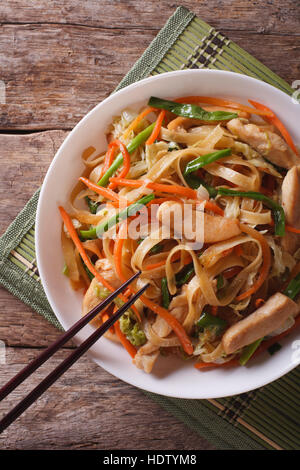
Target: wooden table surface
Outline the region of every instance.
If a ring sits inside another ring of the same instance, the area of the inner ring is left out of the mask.
[[[118,0],[53,1],[45,0],[8,0],[0,4],[0,79],[6,84],[6,104],[0,107],[0,234],[5,230],[42,182],[50,162],[59,146],[73,126],[96,104],[109,95],[156,35],[178,4],[168,0]],[[151,401],[141,391],[114,378],[86,358],[82,358],[36,403],[0,437],[1,449],[214,449],[210,444]],[[299,55],[299,28],[300,10],[299,3],[292,0],[255,1],[235,0],[185,1],[180,4],[191,9],[200,17],[227,35],[290,83],[300,78]],[[40,316],[0,287],[0,339],[6,343],[6,365],[0,365],[0,385],[4,383],[47,345],[58,337],[58,331]],[[66,355],[73,345],[69,345],[0,405],[1,414],[9,409]]]

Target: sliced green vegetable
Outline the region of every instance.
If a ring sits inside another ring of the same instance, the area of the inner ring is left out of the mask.
[[[158,98],[152,96],[149,100],[148,105],[155,108],[164,109],[175,114],[179,116],[196,119],[207,121],[220,121],[233,119],[238,117],[238,114],[230,112],[222,111],[218,111],[210,112],[205,110],[199,106],[192,104],[184,104]]]
[[[295,278],[292,279],[283,293],[285,295],[293,300],[298,294],[300,291],[300,273],[298,273]]]
[[[68,277],[69,275],[69,270],[65,262],[63,269],[62,270],[62,274],[63,274]]]
[[[129,206],[112,217],[107,221],[100,224],[96,227],[94,227],[86,231],[80,231],[80,235],[85,239],[90,239],[99,238],[107,231],[119,222],[128,218],[134,215],[142,209],[142,207],[155,198],[154,194],[150,194],[141,198],[141,199],[134,203]]]
[[[145,142],[152,132],[155,125],[155,121],[136,136],[132,140],[127,147],[129,154],[133,153],[139,146]],[[97,184],[100,186],[105,186],[109,183],[109,178],[113,175],[122,164],[123,162],[123,156],[121,151],[116,157],[109,169],[105,173],[102,177]]]
[[[94,276],[83,261],[81,257],[81,260],[83,267],[87,274],[90,280],[91,280],[95,277]]]
[[[96,296],[100,299],[103,300],[107,298],[111,293],[108,289],[102,286],[103,285],[96,284],[94,287],[94,291]],[[123,306],[124,305],[124,301],[117,297],[113,301],[115,305],[119,308]],[[126,314],[131,315],[132,319],[134,319],[134,321],[138,321],[136,319],[136,317],[132,309],[129,309],[124,315]]]
[[[223,288],[225,284],[225,280],[223,276],[223,274],[222,276],[221,274],[217,276],[217,289],[221,289]]]
[[[92,214],[96,214],[97,212],[98,206],[99,208],[99,203],[94,201],[87,196],[85,196],[85,199],[89,208],[89,209]]]
[[[145,334],[140,325],[132,309],[128,309],[120,318],[120,328],[123,333],[131,343],[135,346],[140,346],[146,342],[146,338]],[[106,288],[97,284],[94,287],[94,291],[96,295],[99,299],[103,300],[108,297],[112,293]],[[113,301],[115,305],[119,308],[125,304],[121,299],[117,297]]]
[[[120,328],[122,332],[127,338],[131,343],[133,345],[137,347],[142,346],[146,341],[146,337],[144,332],[140,325],[136,320],[135,316],[130,313],[126,312],[119,320]]]
[[[239,363],[243,366],[245,365],[252,356],[259,346],[263,339],[262,337],[254,342],[243,348],[243,351],[239,359]]]
[[[161,252],[163,248],[163,245],[160,243],[159,243],[155,245],[150,249],[149,253],[153,254],[157,254]]]
[[[96,296],[101,299],[103,300],[107,298],[110,294],[111,293],[107,288],[100,286],[97,283],[94,287],[94,291]]]
[[[225,188],[219,188],[217,191],[219,195],[244,197],[254,199],[262,202],[271,209],[274,218],[275,228],[275,235],[280,236],[285,236],[285,216],[283,208],[278,204],[270,198],[260,193],[252,191],[245,192],[241,191],[237,191]]]
[[[166,277],[163,277],[161,281],[162,299],[162,306],[166,309],[168,309],[170,304],[170,296],[168,288],[167,281]]]
[[[212,153],[197,157],[197,158],[191,161],[187,164],[185,169],[184,172],[184,176],[196,171],[213,162],[220,159],[231,155],[231,150],[232,149],[229,148],[221,150]]]
[[[175,281],[177,286],[181,286],[187,283],[191,276],[195,273],[193,261],[182,268],[175,276]]]
[[[212,329],[216,328],[216,333],[217,335],[221,334],[223,330],[227,327],[227,322],[224,320],[218,317],[206,312],[203,312],[200,317],[200,319],[196,322],[196,326],[200,329],[205,329],[207,328]]]
[[[268,350],[269,354],[272,355],[274,354],[282,348],[282,347],[279,343],[275,343],[269,347]]]
[[[188,175],[184,175],[185,180],[189,187],[193,188],[194,189],[198,189],[201,185],[206,188],[209,194],[210,198],[214,198],[217,196],[218,192],[215,188],[209,185],[201,178],[195,175],[191,174],[186,174]]]

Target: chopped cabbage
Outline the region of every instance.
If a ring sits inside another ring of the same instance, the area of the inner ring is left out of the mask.
[[[249,145],[245,143],[239,141],[235,141],[232,148],[235,151],[244,155],[247,160],[251,160],[251,164],[252,164],[256,167],[260,168],[267,173],[279,178],[283,178],[281,174],[277,172],[273,165],[268,162],[255,150]]]
[[[119,319],[120,327],[121,331],[134,346],[139,346],[143,345],[146,341],[146,337],[144,332],[137,321],[136,322],[135,318],[127,312]]]
[[[155,163],[164,155],[168,152],[168,148],[169,148],[168,144],[164,142],[157,142],[146,146],[146,155],[145,153],[147,167],[149,171]]]
[[[273,252],[274,256],[274,260],[271,272],[270,273],[270,278],[275,277],[279,277],[285,272],[287,267],[291,272],[296,263],[294,257],[286,251],[282,249],[282,247],[277,245],[275,241],[272,237],[266,236],[266,239],[269,245]]]
[[[137,112],[134,111],[129,109],[125,109],[121,114],[122,115],[113,118],[111,132],[112,134],[114,139],[118,139],[122,136],[126,129],[130,124],[137,116]],[[130,139],[134,136],[132,135]]]

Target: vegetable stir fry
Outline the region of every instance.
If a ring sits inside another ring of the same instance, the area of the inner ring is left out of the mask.
[[[161,354],[188,359],[199,371],[219,367],[244,366],[264,350],[274,355],[281,347],[279,341],[300,323],[300,154],[287,129],[270,108],[251,100],[248,106],[218,97],[189,96],[170,100],[151,96],[146,107],[139,112],[127,109],[113,119],[107,131],[107,151],[98,153],[92,146],[81,154],[86,168],[70,195],[70,209],[59,208],[63,223],[61,237],[64,260],[63,274],[69,278],[72,288],[83,291],[83,316],[135,272],[141,270],[141,277],[92,322],[97,326],[101,324],[133,293],[147,283],[151,286],[122,318],[105,334],[108,338],[121,344],[128,352],[138,368],[150,373]]]

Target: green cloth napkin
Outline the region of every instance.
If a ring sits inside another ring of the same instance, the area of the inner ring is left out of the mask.
[[[298,367],[282,378],[260,389],[232,397],[210,400],[190,400],[169,398],[145,392],[152,399],[208,440],[219,449],[300,449],[299,429],[300,411],[300,396],[299,392],[300,368]],[[251,76],[265,81],[291,95],[293,90],[287,83],[237,45],[183,7],[179,7],[140,58],[118,86],[117,90],[148,76],[185,68],[207,68],[219,70],[229,70]],[[29,305],[57,327],[62,328],[50,307],[41,284],[35,258],[35,215],[39,194],[38,190],[0,239],[0,283],[13,294]]]

